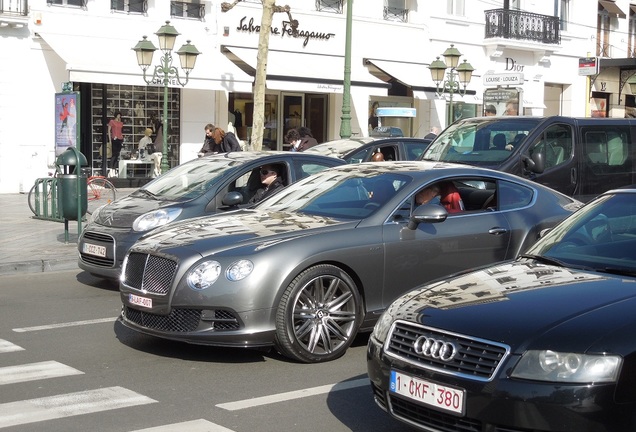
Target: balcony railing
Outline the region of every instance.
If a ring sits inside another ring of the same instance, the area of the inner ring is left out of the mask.
[[[12,16],[28,16],[28,0],[0,0],[0,14]]]
[[[516,10],[503,9],[485,10],[486,25],[485,26],[485,38],[500,38],[532,41],[549,44],[560,44],[561,39],[560,34],[560,25],[558,17],[549,16]]]
[[[146,14],[148,7],[147,0],[111,0],[111,11],[124,12],[131,14]]]
[[[316,0],[316,11],[329,12],[341,14],[343,13],[343,0]]]
[[[387,6],[384,6],[383,13],[384,20],[402,22],[406,23],[408,20],[408,15],[409,9],[391,7]]]

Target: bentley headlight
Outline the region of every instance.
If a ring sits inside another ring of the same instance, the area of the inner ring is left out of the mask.
[[[182,208],[169,208],[165,209],[159,209],[144,214],[138,217],[133,223],[133,230],[139,232],[144,232],[172,222],[179,216],[182,211]]]
[[[585,383],[616,382],[622,362],[622,357],[613,355],[591,355],[576,353],[565,353],[548,350],[532,350],[524,353],[512,373],[512,377],[534,380],[554,382],[575,383]]]
[[[191,270],[190,271],[187,277],[187,282],[190,288],[197,290],[203,290],[209,288],[218,278],[221,272],[221,265],[216,261],[207,261],[200,264]]]
[[[226,272],[226,276],[228,280],[233,281],[238,281],[243,279],[249,275],[252,271],[254,267],[253,263],[248,260],[240,260],[231,264],[228,268]]]
[[[389,331],[394,321],[394,316],[390,313],[390,309],[387,309],[382,315],[374,327],[372,334],[372,337],[376,338],[380,343],[384,343],[387,337]]]

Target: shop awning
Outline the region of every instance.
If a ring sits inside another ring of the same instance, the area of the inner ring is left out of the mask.
[[[619,6],[617,6],[615,2],[611,0],[599,0],[599,4],[610,14],[615,15],[621,18],[626,18],[626,14],[621,10]]]
[[[337,56],[322,54],[291,52],[275,50],[269,50],[267,65],[267,88],[274,90],[331,93],[343,93],[344,84],[344,56]],[[251,75],[255,75],[256,68],[257,50],[252,48],[229,46],[222,46],[221,51],[240,68]],[[351,69],[351,86],[376,88],[385,94],[390,85],[373,76],[363,67],[352,62]]]
[[[435,85],[432,79],[428,64],[402,62],[365,58],[363,61],[366,66],[372,66],[376,76],[380,77],[384,74],[383,80],[392,78],[409,87],[416,91],[435,91]]]
[[[66,68],[68,72],[68,81],[128,85],[145,85],[142,71],[137,63],[135,54],[132,48],[138,42],[126,39],[91,37],[87,44],[91,46],[91,50],[78,50],[73,35],[65,34],[55,34],[46,32],[38,34],[66,63]],[[187,85],[187,89],[220,90],[225,90],[229,92],[251,92],[253,79],[226,58],[220,54],[210,51],[199,56],[195,67],[191,73]],[[159,50],[155,53],[153,65],[159,63]],[[181,72],[179,58],[175,54],[175,64]],[[171,87],[181,87],[176,81]],[[148,72],[152,74],[152,65]]]

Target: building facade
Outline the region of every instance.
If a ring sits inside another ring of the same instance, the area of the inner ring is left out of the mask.
[[[157,47],[156,31],[169,20],[179,33],[174,51],[189,40],[201,53],[184,87],[175,79],[169,82],[166,114],[168,159],[170,167],[196,157],[203,140],[205,124],[212,123],[226,129],[230,125],[248,147],[253,117],[253,87],[262,8],[259,0],[244,0],[225,13],[220,1],[128,0],[0,0],[0,34],[4,48],[0,54],[0,193],[28,192],[36,178],[47,176],[67,142],[79,146],[93,173],[107,173],[103,159],[109,120],[120,111],[124,125],[124,148],[133,153],[148,126],[156,125],[164,114],[164,86],[161,80],[152,80],[154,65],[159,63],[159,49],[147,74],[148,85],[132,48],[145,36]],[[481,1],[447,0],[433,6],[422,0],[369,0],[352,2],[351,61],[351,135],[368,136],[374,107],[406,109],[409,115],[379,118],[381,126],[399,126],[406,135],[422,137],[433,127],[443,128],[457,118],[482,115],[487,104],[497,104],[497,115],[504,115],[505,98],[517,98],[519,114],[583,116],[625,116],[635,104],[630,88],[632,58],[636,50],[636,20],[629,0],[505,0]],[[293,34],[287,13],[274,14],[269,44],[264,140],[264,148],[285,150],[284,134],[290,127],[308,126],[319,142],[340,138],[348,1],[344,0],[289,0],[293,18],[299,22],[298,35]],[[451,91],[434,82],[428,66],[452,44],[475,69],[470,82]],[[148,175],[143,166],[119,165],[117,176],[128,178]],[[581,71],[581,58],[598,58],[597,69]],[[154,130],[153,139],[160,148],[162,135]],[[174,64],[183,75],[175,52]]]

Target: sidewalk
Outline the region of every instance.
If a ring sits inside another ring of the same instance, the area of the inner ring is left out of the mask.
[[[35,219],[28,205],[28,194],[0,194],[0,225],[2,232],[0,239],[0,275],[54,271],[79,269],[77,262],[77,255],[78,225],[77,221],[68,221],[68,243],[65,242],[65,222],[59,222]],[[124,197],[135,189],[117,189],[117,198]],[[86,223],[82,223],[83,229]]]

